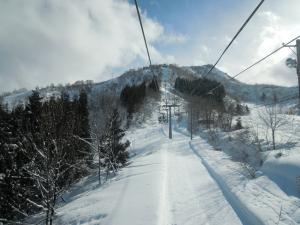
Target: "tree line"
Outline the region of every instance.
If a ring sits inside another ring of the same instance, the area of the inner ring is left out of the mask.
[[[95,133],[91,131],[87,93],[83,89],[78,95],[71,98],[67,92],[63,91],[60,97],[52,97],[48,100],[42,99],[38,90],[32,92],[26,105],[20,105],[9,111],[5,106],[0,104],[0,216],[0,222],[9,223],[9,221],[16,221],[40,211],[45,211],[45,224],[52,224],[55,213],[55,206],[62,193],[70,187],[76,181],[89,173],[91,168],[97,165],[101,176],[101,169],[105,169],[107,176],[111,171],[114,173],[127,162],[129,141],[121,142],[125,134],[122,128],[122,119],[117,108],[109,112],[106,119],[102,121],[103,125],[100,132]]]
[[[209,129],[212,127],[218,127],[224,130],[229,131],[233,129],[241,129],[242,127],[241,119],[238,117],[236,123],[233,127],[233,121],[234,117],[242,116],[249,113],[249,109],[247,105],[243,105],[238,102],[232,101],[234,100],[225,99],[226,93],[224,86],[220,83],[216,81],[211,80],[204,78],[200,78],[195,80],[191,80],[179,77],[175,81],[175,89],[182,93],[187,102],[186,109],[189,112],[188,117],[188,121],[191,121],[188,126],[188,129],[197,129],[201,125]],[[194,125],[191,128],[191,122]],[[209,91],[213,89],[213,91]]]
[[[141,108],[141,107],[145,102],[145,100],[146,96],[150,96],[159,92],[159,86],[158,81],[154,77],[150,82],[146,83],[145,81],[138,85],[126,85],[122,90],[120,94],[120,99],[122,106],[126,108],[127,114],[127,127],[129,127],[134,113],[138,112]]]
[[[71,185],[74,181],[87,173],[87,165],[89,164],[90,148],[75,136],[89,138],[89,126],[87,102],[87,94],[82,92],[71,100],[68,94],[64,92],[61,94],[61,98],[56,99],[52,96],[49,101],[43,102],[38,91],[33,91],[32,95],[28,98],[28,103],[25,107],[21,105],[9,112],[4,106],[0,105],[0,184],[1,189],[0,196],[0,214],[8,220],[16,220],[41,210],[45,211],[47,215],[47,223],[51,221],[49,219],[54,213],[54,208],[57,198],[61,192]]]
[[[213,100],[218,102],[222,102],[226,94],[225,91],[224,86],[219,83],[219,82],[212,80],[211,80],[204,78],[200,78],[195,80],[191,80],[178,77],[175,81],[175,89],[185,94],[193,96],[201,96],[204,98],[209,98]],[[214,89],[211,93],[208,92],[211,90]]]

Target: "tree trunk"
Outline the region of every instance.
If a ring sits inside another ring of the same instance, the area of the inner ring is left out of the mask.
[[[107,168],[106,175],[106,181],[107,181],[109,173],[109,168]]]
[[[46,225],[48,225],[49,217],[49,208],[47,208],[46,217]]]
[[[100,154],[98,154],[98,175],[99,185],[101,185],[101,163]]]
[[[272,130],[272,138],[273,150],[277,149],[276,148],[275,143],[275,130]]]
[[[52,225],[53,218],[54,214],[54,209],[56,202],[56,194],[54,194],[53,199],[51,210],[50,219],[49,218],[50,224],[51,225]]]

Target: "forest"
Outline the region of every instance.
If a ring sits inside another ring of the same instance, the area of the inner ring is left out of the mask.
[[[59,98],[51,97],[48,101],[42,98],[38,90],[34,90],[28,100],[28,104],[20,105],[9,111],[5,105],[0,105],[0,205],[0,214],[5,216],[5,220],[0,222],[15,223],[25,217],[41,211],[45,211],[45,224],[52,224],[52,220],[55,214],[55,206],[58,200],[65,201],[60,195],[77,181],[90,173],[95,166],[100,168],[104,168],[108,177],[110,172],[115,173],[119,167],[126,163],[128,156],[126,149],[130,146],[130,141],[120,142],[125,134],[121,127],[122,120],[120,117],[118,108],[113,109],[104,122],[104,128],[97,135],[98,139],[95,139],[90,127],[90,118],[88,104],[88,96],[86,91],[82,90],[71,98],[67,92],[62,92]],[[91,146],[96,146],[96,150]]]

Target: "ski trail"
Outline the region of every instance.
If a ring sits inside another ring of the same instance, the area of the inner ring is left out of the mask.
[[[140,139],[135,146],[140,153],[132,160],[131,164],[121,170],[117,176],[105,187],[97,189],[92,189],[88,192],[84,192],[86,196],[77,199],[62,208],[58,212],[60,224],[97,225],[101,224],[110,225],[198,225],[206,224],[213,225],[240,225],[241,221],[233,209],[224,196],[220,188],[210,175],[205,167],[198,158],[191,150],[189,146],[189,139],[184,135],[174,132],[174,138],[170,141],[162,132],[161,126],[151,132],[147,130],[140,134]]]
[[[167,145],[163,146],[162,154],[166,154],[166,159],[163,161],[165,166],[168,170],[164,173],[163,180],[163,185],[162,194],[163,198],[162,202],[161,211],[162,215],[160,216],[159,225],[197,225],[201,224],[220,225],[218,224],[235,225],[242,223],[216,183],[212,178],[197,156],[190,150],[189,141],[186,136],[176,132],[174,132],[173,139],[168,141]],[[167,175],[167,184],[165,178]]]
[[[230,189],[225,182],[222,177],[218,175],[212,167],[207,163],[205,159],[195,148],[192,144],[192,141],[189,141],[189,145],[190,149],[201,161],[201,162],[206,169],[208,173],[218,186],[221,191],[228,202],[239,218],[242,223],[248,225],[262,225],[264,224],[259,218],[255,216],[255,214],[244,205],[239,199]]]
[[[168,194],[167,196],[168,190],[168,161],[167,148],[164,146],[167,145],[169,144],[165,144],[165,145],[163,145],[161,151],[163,167],[162,170],[162,184],[160,196],[160,200],[159,215],[158,225],[168,225],[169,223],[169,209]]]

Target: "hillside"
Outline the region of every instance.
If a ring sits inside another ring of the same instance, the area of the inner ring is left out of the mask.
[[[54,223],[58,225],[67,224],[103,224],[107,225],[120,224],[151,224],[182,224],[196,225],[204,223],[215,224],[234,224],[261,225],[282,224],[298,224],[300,220],[299,207],[300,203],[296,180],[299,173],[300,150],[298,146],[289,147],[284,145],[286,137],[294,131],[284,134],[289,127],[282,127],[279,132],[282,139],[278,144],[283,146],[276,151],[270,150],[262,140],[265,157],[266,155],[264,166],[256,168],[254,177],[250,177],[250,171],[235,157],[244,150],[251,154],[255,149],[250,137],[241,140],[241,135],[246,129],[222,132],[218,129],[209,130],[202,128],[195,135],[191,141],[187,129],[189,120],[186,116],[179,122],[179,116],[173,116],[173,140],[168,139],[168,125],[159,123],[156,119],[159,115],[156,107],[152,107],[153,116],[140,127],[131,127],[127,132],[126,136],[132,143],[130,150],[131,157],[127,166],[123,168],[114,176],[103,184],[99,186],[96,171],[73,186],[70,190],[63,194],[56,211]],[[256,105],[250,105],[251,114],[242,117],[243,123],[250,127],[259,120],[257,112],[263,108],[255,109]],[[39,214],[26,221],[30,224],[41,220],[44,214]],[[299,142],[299,138],[295,135],[289,141]],[[260,123],[261,137],[263,138],[263,125]],[[276,158],[275,155],[279,152],[283,153],[282,157]],[[298,126],[300,122],[297,118],[293,126]],[[182,105],[186,102],[177,95]],[[176,97],[170,91],[169,98]],[[216,139],[211,138],[216,135]]]
[[[153,75],[149,67],[145,67],[138,69],[128,71],[116,78],[106,81],[98,83],[79,84],[64,86],[43,88],[39,89],[42,96],[47,99],[52,95],[59,96],[62,90],[67,90],[71,96],[78,95],[80,89],[85,88],[91,96],[104,93],[109,93],[119,95],[122,89],[127,85],[139,84],[145,81],[149,81],[152,79]],[[266,100],[272,100],[274,92],[280,98],[284,98],[296,95],[298,90],[296,87],[285,87],[270,85],[258,84],[254,85],[243,83],[234,79],[231,79],[229,75],[217,69],[213,69],[208,78],[219,82],[223,84],[226,90],[226,93],[231,97],[244,102],[259,103],[263,92],[266,96]],[[174,84],[177,77],[181,77],[189,79],[195,79],[204,76],[212,65],[196,66],[189,66],[179,67],[175,65],[157,65],[153,67],[155,75],[157,76],[159,80],[167,80],[172,85]],[[31,94],[31,91],[22,91],[19,93],[6,95],[3,99],[3,103],[8,104],[8,108],[12,108],[18,104],[26,102],[26,98]]]
[[[186,94],[180,93],[174,87],[175,81],[178,77],[191,81],[203,77],[210,66],[194,67],[180,67],[172,65],[159,65],[154,67],[154,73],[158,75],[161,91],[155,94],[147,85],[152,79],[152,73],[148,67],[129,71],[117,78],[100,83],[80,83],[70,86],[51,87],[40,89],[41,99],[37,96],[36,101],[42,100],[45,104],[39,104],[42,110],[34,112],[43,119],[36,122],[51,131],[43,130],[33,131],[37,139],[31,139],[32,133],[27,133],[23,136],[18,130],[28,132],[28,127],[21,125],[28,123],[28,118],[37,121],[31,110],[17,113],[4,112],[5,116],[13,118],[7,122],[4,117],[4,132],[1,138],[9,143],[3,147],[16,154],[30,152],[34,161],[25,157],[28,162],[24,168],[32,165],[37,184],[48,181],[43,176],[49,177],[43,161],[49,162],[47,146],[39,138],[42,133],[45,142],[61,144],[61,148],[54,148],[53,153],[58,161],[63,156],[67,166],[69,157],[75,157],[82,172],[79,176],[59,177],[62,187],[55,196],[54,205],[51,217],[53,224],[83,224],[127,225],[142,224],[186,224],[195,225],[206,223],[215,225],[222,224],[245,224],[249,225],[300,224],[299,197],[300,158],[299,135],[300,120],[297,114],[295,99],[279,104],[274,101],[274,92],[279,100],[293,94],[296,89],[292,88],[263,85],[248,85],[232,79],[228,75],[217,69],[212,70],[211,78],[224,85],[227,96],[222,96],[217,105],[209,99],[199,98],[196,102]],[[39,208],[28,214],[23,213],[22,224],[44,224],[47,204],[42,200],[39,205],[26,199],[28,205]],[[126,86],[140,85],[139,92],[129,91],[133,97],[142,93],[146,96],[140,102],[129,110],[120,97],[122,89]],[[25,91],[17,94],[5,96],[4,101],[12,108],[19,104],[27,104],[27,97],[31,95],[31,91]],[[122,132],[116,138],[130,141],[119,145],[120,149],[128,148],[124,154],[127,158],[118,162],[111,144],[116,142],[114,132]],[[173,138],[168,140],[168,116],[171,114]],[[11,138],[10,124],[18,128],[16,134],[18,142]],[[175,103],[179,105],[176,109],[166,112],[165,103]],[[78,126],[83,126],[87,134],[85,139],[78,135]],[[39,150],[33,141],[33,148],[26,148],[32,143],[24,142],[27,138],[43,145]],[[53,172],[59,165],[49,157]],[[60,98],[61,90],[68,93],[66,99]],[[47,186],[43,186],[41,200],[47,192]],[[24,123],[14,123],[14,116],[24,116],[16,118]],[[260,98],[263,92],[267,98],[263,102]],[[81,98],[71,100],[80,93]],[[79,117],[82,111],[87,118]],[[91,152],[86,156],[87,151],[80,151],[84,148]],[[3,173],[0,180],[9,176]],[[12,188],[20,187],[11,182]],[[70,179],[68,183],[64,185],[65,179]],[[278,125],[272,128],[273,121]],[[3,155],[10,159],[11,154]],[[12,162],[12,169],[16,168]]]

